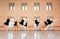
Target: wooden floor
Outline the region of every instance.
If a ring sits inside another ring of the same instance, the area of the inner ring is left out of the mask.
[[[60,39],[60,31],[0,31],[0,39]]]

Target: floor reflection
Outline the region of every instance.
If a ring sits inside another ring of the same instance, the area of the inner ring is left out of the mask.
[[[27,34],[26,31],[21,31],[21,39],[26,39]]]
[[[50,39],[54,39],[54,32],[53,31],[49,32],[51,31],[48,31],[48,38]]]
[[[0,39],[60,39],[60,31],[0,31]]]
[[[35,31],[34,34],[34,39],[40,39],[40,32],[39,31]]]
[[[8,39],[13,39],[13,32],[9,31],[11,32],[8,32]]]

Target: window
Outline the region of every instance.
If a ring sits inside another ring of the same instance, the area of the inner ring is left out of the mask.
[[[38,11],[40,7],[39,4],[40,3],[34,3],[34,11]]]
[[[9,8],[12,12],[15,8],[14,3],[10,3]]]
[[[46,10],[50,10],[51,12],[52,8],[52,3],[47,3],[46,8]]]
[[[22,11],[26,11],[27,9],[27,3],[22,3],[21,6]]]

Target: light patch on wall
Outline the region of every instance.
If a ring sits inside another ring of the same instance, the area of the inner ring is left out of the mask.
[[[22,11],[26,11],[27,9],[27,3],[22,3],[21,6]]]
[[[52,9],[52,3],[47,3],[46,5],[46,9],[47,11],[51,11]]]
[[[34,3],[34,11],[38,11],[40,8],[40,7],[39,3]]]
[[[9,8],[10,12],[11,11],[15,10],[15,5],[14,7],[15,4],[14,3],[10,3]]]

